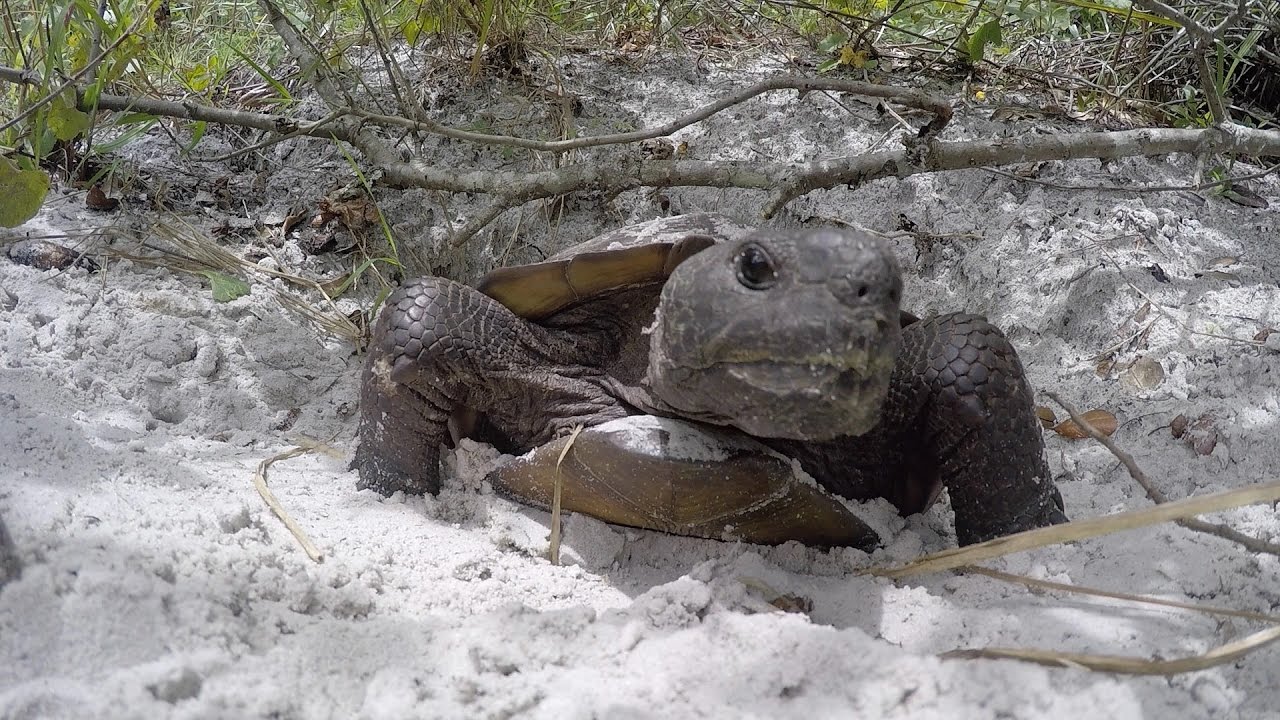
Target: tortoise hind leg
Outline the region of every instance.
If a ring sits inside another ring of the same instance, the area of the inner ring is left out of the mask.
[[[955,515],[959,544],[965,545],[1017,532],[1066,521],[1060,493],[1052,481],[1045,458],[1042,429],[1034,413],[1031,390],[1015,350],[1001,331],[977,315],[952,314],[917,322],[904,329],[903,350],[896,366],[885,418],[901,429],[903,441],[916,447],[920,454],[908,454],[907,484],[916,486],[907,494],[925,501],[936,492],[938,481],[948,488]]]

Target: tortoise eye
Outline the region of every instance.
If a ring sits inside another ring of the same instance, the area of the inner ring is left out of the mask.
[[[764,290],[774,285],[777,279],[775,268],[771,259],[764,249],[754,244],[748,244],[741,249],[735,258],[736,276],[739,282],[744,286],[753,290]]]

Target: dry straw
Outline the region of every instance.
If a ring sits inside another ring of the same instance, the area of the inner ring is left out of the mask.
[[[553,483],[553,494],[551,510],[550,547],[549,551],[551,564],[559,566],[561,539],[562,539],[561,518],[563,482],[561,467],[564,460],[584,426],[580,424],[573,428],[566,443],[558,455]]]
[[[1019,533],[976,544],[929,554],[897,568],[871,568],[864,571],[869,574],[897,579],[920,574],[949,570],[1021,551],[1097,537],[1117,532],[1136,529],[1208,513],[1219,512],[1254,504],[1280,502],[1280,482],[1245,487],[1204,496],[1188,498],[1147,508],[1066,523]]]
[[[267,484],[267,470],[275,462],[306,454],[318,449],[314,444],[305,446],[298,446],[260,462],[254,474],[253,482],[260,495],[273,512],[284,524],[311,560],[318,563],[323,561],[323,555],[274,495]]]

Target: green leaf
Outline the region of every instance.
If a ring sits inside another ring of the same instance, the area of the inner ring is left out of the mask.
[[[976,64],[983,59],[985,49],[988,44],[998,44],[1003,43],[999,19],[992,19],[977,28],[968,41],[969,58],[971,62]]]
[[[188,154],[195,148],[202,139],[207,129],[207,121],[197,121],[192,124],[191,139],[189,144],[182,149],[182,154]]]
[[[405,40],[411,46],[416,44],[418,38],[422,31],[422,24],[416,19],[411,19],[403,24],[401,29]]]
[[[820,73],[824,73],[836,68],[839,64],[839,58],[834,58],[834,57],[825,61],[818,66],[817,71]]]
[[[60,95],[51,100],[48,118],[48,126],[58,140],[67,141],[80,135],[89,129],[91,122],[90,116],[76,108],[73,104],[67,102],[64,95]]]
[[[0,226],[7,227],[19,226],[34,216],[38,211],[49,188],[49,181],[44,172],[38,169],[24,170],[7,158],[0,158]]]
[[[215,301],[220,302],[232,301],[249,293],[250,289],[249,285],[237,277],[225,275],[214,271],[203,271],[201,272],[209,281],[212,288],[212,294]]]
[[[270,84],[280,97],[286,101],[291,101],[292,97],[286,87],[277,80],[263,67],[247,54],[232,45],[229,49],[236,55],[244,61],[265,81]]]
[[[1167,27],[1180,27],[1177,22],[1164,17],[1131,9],[1132,2],[1122,3],[1123,7],[1115,7],[1089,0],[1050,0],[1053,2],[1082,9],[1105,13],[1121,19],[1127,18]]]
[[[828,53],[832,52],[846,43],[849,39],[847,34],[841,33],[833,33],[828,35],[820,41],[817,48],[820,53]]]

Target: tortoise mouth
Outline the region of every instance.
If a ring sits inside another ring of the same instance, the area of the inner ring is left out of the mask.
[[[749,362],[725,362],[721,364],[729,376],[749,387],[755,388],[770,394],[810,396],[817,400],[834,386],[857,384],[866,379],[866,364],[838,364],[827,362],[764,360]]]
[[[764,361],[720,363],[717,369],[727,381],[722,386],[725,402],[735,407],[723,416],[726,422],[754,436],[819,441],[864,434],[879,423],[881,409],[887,394],[893,355],[872,354],[864,358],[865,362],[848,362],[839,364],[812,362]]]

